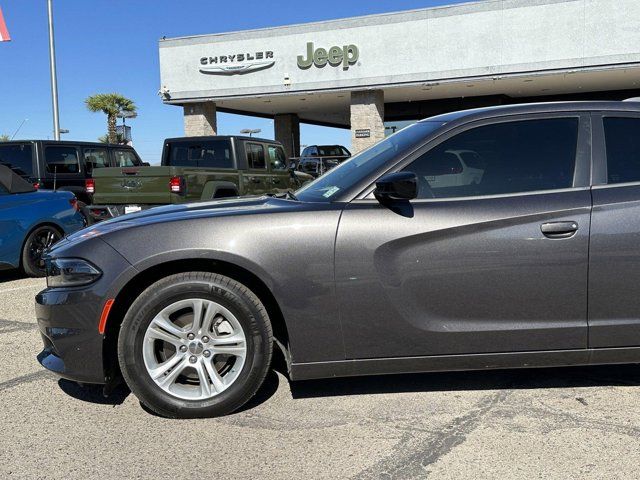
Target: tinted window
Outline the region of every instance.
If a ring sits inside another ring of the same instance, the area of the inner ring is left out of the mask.
[[[97,168],[102,168],[109,167],[108,153],[106,149],[92,148],[85,148],[83,151],[86,172],[90,172]]]
[[[486,165],[483,159],[478,153],[470,151],[465,151],[457,153],[462,159],[468,168],[485,169]]]
[[[173,166],[229,169],[234,168],[231,146],[229,140],[218,140],[216,141],[207,141],[194,144],[184,142],[180,142],[170,145],[169,165]]]
[[[640,119],[632,118],[605,118],[604,122],[607,156],[608,183],[611,184],[640,181]]]
[[[57,146],[49,146],[45,148],[45,159],[47,167],[46,168],[47,172],[53,174],[75,174],[79,173],[79,162],[77,149],[75,147]]]
[[[502,194],[567,188],[572,187],[578,135],[578,119],[564,118],[501,123],[475,128],[457,135],[424,154],[404,169],[417,174],[419,182],[419,198],[443,198]],[[474,151],[482,160],[482,168],[463,168],[458,158],[459,151]]]
[[[319,155],[322,156],[342,156],[343,154],[341,149],[337,146],[320,146],[319,148],[318,146]]]
[[[282,147],[270,145],[268,147],[268,151],[271,168],[273,170],[287,170],[286,160],[286,156]]]
[[[8,166],[18,174],[24,176],[33,176],[32,148],[31,144],[0,145],[0,164]]]
[[[118,167],[128,167],[141,166],[141,163],[133,151],[129,150],[120,150],[116,149],[118,150],[114,150],[114,155],[117,168]]]
[[[8,192],[6,188],[1,184],[0,185],[0,195],[4,195],[8,194]]]
[[[315,181],[306,185],[296,192],[296,196],[302,201],[319,202],[329,202],[340,192],[345,190],[366,179],[371,175],[389,163],[400,158],[416,148],[424,141],[428,135],[444,125],[445,122],[421,121],[401,130],[369,148],[355,155]]]
[[[266,169],[265,155],[263,146],[258,144],[248,143],[245,146],[249,168],[254,169]]]

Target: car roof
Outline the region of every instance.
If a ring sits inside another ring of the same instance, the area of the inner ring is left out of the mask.
[[[230,139],[243,140],[257,142],[272,143],[276,144],[281,145],[281,142],[271,139],[266,139],[258,137],[253,137],[238,135],[214,135],[210,136],[188,136],[167,138],[163,141],[168,142],[191,141],[203,141],[217,139]]]
[[[109,143],[95,142],[83,141],[61,140],[32,139],[23,139],[21,140],[12,140],[4,142],[0,142],[0,145],[13,144],[21,144],[28,143],[41,142],[49,144],[58,144],[64,146],[72,146],[76,145],[85,146],[106,147],[110,147],[123,148],[133,149],[133,147],[129,145],[115,144]]]
[[[420,122],[428,122],[432,121],[449,123],[458,120],[477,120],[485,118],[493,118],[503,116],[526,114],[543,113],[587,111],[604,111],[633,112],[640,113],[640,100],[635,100],[631,101],[586,101],[564,102],[549,102],[505,105],[484,107],[447,113],[420,120]]]

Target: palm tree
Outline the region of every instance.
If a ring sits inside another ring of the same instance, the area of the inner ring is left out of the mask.
[[[137,107],[133,101],[117,93],[111,93],[107,94],[98,94],[88,97],[85,101],[87,108],[93,112],[102,112],[107,115],[107,123],[108,125],[107,136],[110,143],[117,143],[116,124],[117,116],[125,112],[136,112]]]

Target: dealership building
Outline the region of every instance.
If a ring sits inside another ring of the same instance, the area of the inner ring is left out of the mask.
[[[274,118],[274,137],[283,143],[290,157],[300,153],[300,122],[352,129],[352,148],[356,152],[382,139],[395,122],[413,121],[443,112],[489,105],[576,99],[623,99],[640,95],[640,0],[488,0],[456,5],[264,29],[166,39],[160,41],[161,96],[165,103],[183,107],[185,135],[214,135],[217,130],[217,111]]]

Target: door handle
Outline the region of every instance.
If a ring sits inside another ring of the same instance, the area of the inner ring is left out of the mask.
[[[272,178],[272,183],[274,184],[278,184],[280,183],[280,179],[278,178],[274,178],[273,180]]]
[[[557,239],[568,238],[573,236],[577,231],[579,227],[577,222],[573,221],[564,221],[562,222],[553,222],[545,223],[541,225],[541,232],[548,238]]]
[[[256,177],[250,177],[250,181],[254,183],[260,183],[260,179]]]

